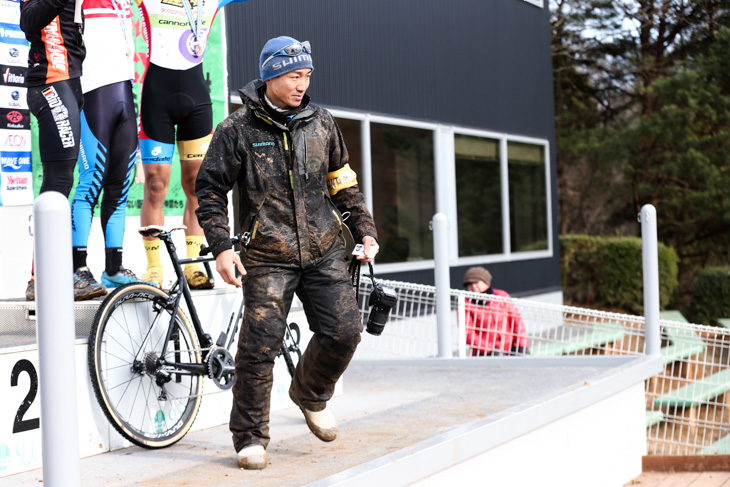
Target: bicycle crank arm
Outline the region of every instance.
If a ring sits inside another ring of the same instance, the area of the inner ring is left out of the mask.
[[[194,363],[195,364],[187,363],[182,363],[166,362],[164,366],[164,371],[170,374],[199,375],[207,375],[208,369],[206,364]]]

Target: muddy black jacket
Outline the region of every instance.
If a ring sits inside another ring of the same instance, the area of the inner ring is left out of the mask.
[[[81,77],[82,65],[86,52],[82,37],[83,25],[74,22],[75,0],[23,0],[20,6],[20,26],[30,44],[26,84],[30,87],[41,86],[55,82]]]
[[[332,175],[343,171],[352,174],[347,168],[348,154],[339,128],[331,114],[325,110],[309,104],[306,95],[303,108],[286,126],[272,118],[263,107],[259,97],[263,83],[257,79],[240,90],[244,105],[218,125],[197,177],[196,189],[199,205],[196,213],[214,255],[231,248],[227,209],[227,194],[238,182],[241,230],[250,232],[251,239],[246,256],[247,263],[308,267],[317,262],[340,238],[342,213],[351,213],[346,222],[357,243],[365,236],[377,237],[375,225],[355,180],[332,194],[328,189],[328,173],[332,187]]]

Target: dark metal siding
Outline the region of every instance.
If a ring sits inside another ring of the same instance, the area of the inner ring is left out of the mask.
[[[317,104],[373,113],[438,122],[545,139],[551,143],[553,225],[555,258],[519,263],[490,265],[489,269],[504,268],[506,273],[524,276],[501,279],[515,285],[503,288],[514,293],[559,286],[558,230],[554,124],[549,14],[548,8],[538,8],[522,0],[455,0],[438,2],[417,0],[250,0],[225,6],[228,48],[229,84],[232,92],[258,76],[259,52],[269,38],[285,35],[312,42],[315,69],[309,93]],[[458,282],[465,269],[453,268],[452,285]],[[414,282],[427,282],[418,273],[400,273],[396,276],[412,275]],[[528,267],[527,280],[521,270]]]
[[[300,40],[310,40],[313,46],[314,77],[310,92],[315,103],[365,111],[455,124],[545,138],[552,134],[552,100],[549,16],[548,9],[535,7],[522,0],[454,0],[446,2],[410,0],[249,0],[243,3],[226,6],[230,87],[235,90],[258,76],[258,56],[267,39],[280,35],[289,35]]]

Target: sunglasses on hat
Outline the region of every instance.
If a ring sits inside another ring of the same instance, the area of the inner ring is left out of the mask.
[[[293,56],[299,55],[303,51],[306,53],[311,54],[311,46],[309,41],[304,41],[304,42],[292,44],[283,48],[269,56],[262,64],[261,67],[262,68],[270,61],[274,58],[282,55]]]

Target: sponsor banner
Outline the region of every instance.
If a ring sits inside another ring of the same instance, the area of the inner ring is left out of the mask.
[[[5,42],[0,42],[0,64],[22,67],[27,67],[28,63],[28,53],[29,49],[27,45],[10,44]]]
[[[0,129],[0,151],[5,152],[31,152],[31,135],[30,131],[20,130]]]
[[[9,129],[30,130],[30,110],[19,110],[4,108],[0,107],[0,128]]]
[[[13,24],[4,22],[0,22],[0,42],[7,44],[13,44],[27,47],[28,43],[24,33],[17,24]]]
[[[3,0],[0,0],[0,18],[3,24],[15,25],[19,25],[20,19],[20,2]]]
[[[31,152],[20,152],[0,151],[0,169],[3,173],[8,172],[8,173],[15,172],[31,172]]]
[[[2,173],[0,173],[1,180],[0,187],[0,195],[4,206],[15,205],[29,205],[33,203],[33,180],[31,172],[7,172],[3,169]]]
[[[5,108],[19,110],[28,110],[27,99],[27,88],[23,87],[7,86],[0,86],[0,108]]]
[[[26,101],[27,90],[25,86],[28,54],[28,42],[19,26],[20,16],[20,0],[0,0],[0,187],[0,206],[21,205],[29,205],[33,203],[33,182],[31,147],[30,114]],[[8,451],[3,451],[0,444],[0,470]]]
[[[16,86],[25,87],[25,80],[27,72],[27,67],[4,65],[0,64],[0,73],[2,76],[0,84],[10,86]]]

